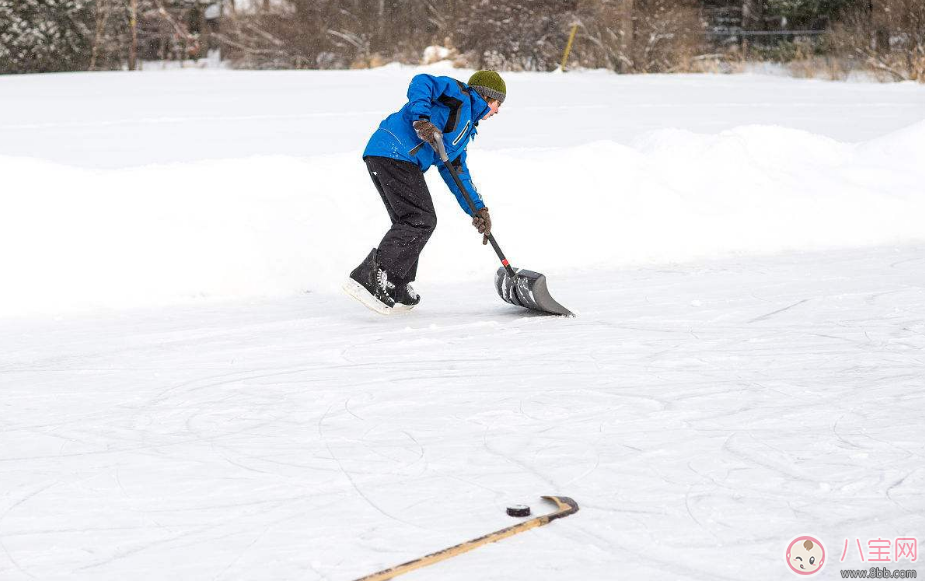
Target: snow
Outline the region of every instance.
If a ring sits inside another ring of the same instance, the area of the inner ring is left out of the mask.
[[[422,59],[422,64],[432,64],[448,60],[452,52],[449,48],[436,45],[432,45],[425,48],[423,52]]]
[[[839,555],[844,539],[922,536],[925,352],[925,86],[800,81],[755,75],[619,77],[598,72],[505,75],[512,95],[499,116],[483,124],[470,152],[472,172],[490,207],[500,243],[515,265],[543,271],[555,298],[580,315],[572,320],[537,317],[499,301],[490,283],[496,264],[434,172],[428,177],[441,222],[420,264],[421,307],[404,317],[380,318],[336,291],[336,285],[376,242],[387,221],[358,156],[380,116],[398,106],[412,74],[445,69],[396,67],[352,72],[251,72],[201,70],[0,77],[0,175],[4,175],[0,223],[0,512],[0,579],[353,579],[513,524],[504,507],[525,502],[542,515],[541,494],[568,494],[582,506],[576,515],[406,576],[410,579],[668,579],[785,578],[784,549],[799,534],[823,539],[830,561],[819,578],[838,579]]]
[[[122,74],[56,75],[0,79],[18,104],[0,115],[0,128],[13,138],[0,143],[0,173],[5,179],[4,202],[16,210],[0,214],[0,245],[30,250],[0,255],[0,269],[18,284],[0,286],[0,316],[64,313],[90,309],[166,305],[206,298],[241,299],[337,290],[346,270],[378,242],[387,220],[359,157],[372,126],[402,98],[400,89],[417,71],[395,66],[388,71],[306,72],[167,71],[141,75]],[[561,270],[715,258],[730,255],[901,243],[925,239],[925,120],[925,88],[912,85],[848,85],[758,77],[684,76],[635,79],[591,73],[553,78],[535,74],[510,75],[511,98],[498,117],[484,123],[470,153],[473,175],[491,209],[499,241],[514,263]],[[470,227],[434,170],[428,176],[442,223],[422,259],[421,282],[474,279],[493,269],[495,257],[476,248],[460,252],[460,241],[474,238]],[[375,102],[357,88],[370,82],[390,85]],[[66,96],[63,107],[49,112],[40,91]],[[890,106],[896,120],[886,124],[870,98]],[[793,95],[794,103],[778,96],[765,108],[758,98],[764,92]],[[661,129],[667,111],[684,123]],[[566,106],[566,87],[585,85]],[[564,103],[542,104],[549,93],[559,93]],[[670,101],[665,84],[677,82]],[[634,123],[635,131],[619,131],[624,123]]]

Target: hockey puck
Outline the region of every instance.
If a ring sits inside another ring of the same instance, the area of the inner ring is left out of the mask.
[[[530,507],[526,505],[512,505],[507,508],[506,511],[509,516],[516,517],[525,517],[530,516],[531,512]]]

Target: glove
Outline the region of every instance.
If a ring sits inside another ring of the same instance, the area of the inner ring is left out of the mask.
[[[491,233],[491,220],[487,206],[477,211],[473,217],[472,224],[478,231],[481,234],[483,234],[483,245],[488,244],[488,237]]]
[[[418,137],[422,140],[433,145],[436,141],[435,137],[435,133],[441,133],[439,129],[428,120],[420,119],[412,123],[413,127]]]

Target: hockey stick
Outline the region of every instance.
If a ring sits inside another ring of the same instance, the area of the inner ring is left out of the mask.
[[[459,555],[477,548],[547,524],[551,521],[569,516],[579,510],[577,503],[569,497],[559,496],[543,496],[542,498],[556,504],[557,510],[553,512],[494,532],[402,564],[358,579],[355,581],[384,581],[395,577]]]

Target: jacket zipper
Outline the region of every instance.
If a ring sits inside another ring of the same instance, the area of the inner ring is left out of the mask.
[[[452,142],[455,147],[467,133],[470,123],[468,120],[465,125],[456,139]]]

